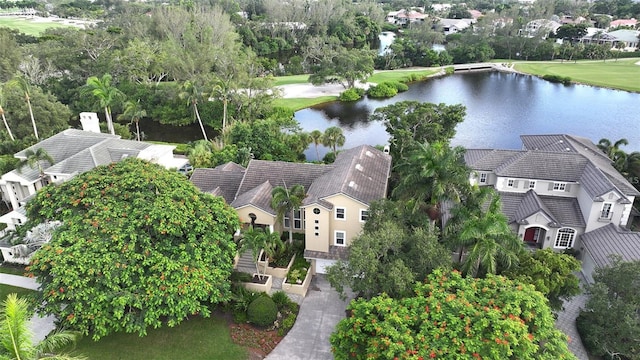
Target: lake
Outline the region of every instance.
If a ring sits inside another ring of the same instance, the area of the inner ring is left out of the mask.
[[[426,81],[411,84],[409,91],[385,100],[364,99],[353,103],[332,102],[296,112],[295,117],[305,131],[323,130],[331,126],[341,126],[346,136],[345,149],[363,144],[380,145],[389,141],[383,124],[368,119],[376,108],[404,100],[465,105],[468,111],[465,121],[457,126],[457,133],[452,141],[452,145],[459,145],[469,148],[494,148],[521,149],[520,134],[555,134],[564,133],[587,137],[596,143],[603,137],[615,141],[621,138],[628,138],[630,145],[622,149],[626,151],[640,151],[640,94],[581,85],[565,85],[551,83],[532,76],[497,72],[477,72],[430,79]],[[312,161],[316,156],[313,144],[304,154]],[[319,147],[320,157],[324,156],[329,149]]]

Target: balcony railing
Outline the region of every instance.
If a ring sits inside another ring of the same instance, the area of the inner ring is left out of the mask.
[[[602,211],[599,216],[598,221],[603,222],[610,222],[613,216],[613,212],[609,211]]]

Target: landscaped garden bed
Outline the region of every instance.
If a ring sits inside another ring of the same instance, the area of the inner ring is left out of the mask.
[[[297,258],[291,267],[282,285],[283,291],[294,294],[305,296],[311,282],[312,276],[311,272],[309,271],[310,267],[310,263],[304,258]]]
[[[268,293],[271,289],[273,280],[271,275],[261,275],[253,274],[251,281],[247,282],[242,282],[243,286],[248,290],[255,292],[263,292]]]

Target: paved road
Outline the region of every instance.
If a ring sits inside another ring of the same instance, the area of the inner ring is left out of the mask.
[[[30,319],[30,327],[33,333],[33,339],[35,343],[37,343],[44,339],[51,331],[55,329],[55,317],[51,316],[41,317],[37,314]],[[39,289],[39,285],[35,279],[21,276],[0,273],[0,283],[3,284],[35,290]]]
[[[287,335],[265,359],[270,360],[333,360],[329,340],[330,336],[338,322],[345,317],[345,309],[350,299],[342,301],[335,290],[331,287],[323,275],[316,275],[306,296],[302,302],[296,323]]]

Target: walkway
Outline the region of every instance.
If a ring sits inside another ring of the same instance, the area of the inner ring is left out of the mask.
[[[309,291],[302,302],[296,323],[287,335],[265,359],[270,360],[294,360],[298,359],[311,360],[333,360],[329,338],[339,321],[345,317],[345,309],[351,297],[345,301],[342,301],[323,275],[316,275],[312,281]]]
[[[580,311],[584,306],[588,297],[584,293],[571,299],[571,301],[565,301],[563,305],[564,309],[558,313],[558,316],[556,320],[556,327],[566,334],[570,339],[569,344],[569,348],[576,356],[580,360],[589,360],[586,349],[585,348],[578,333],[575,321]],[[581,273],[576,275],[580,278],[581,284],[586,283]]]
[[[37,313],[30,320],[30,327],[33,334],[33,339],[35,343],[42,341],[51,331],[55,329],[55,316],[40,317]],[[0,284],[9,285],[34,290],[38,290],[39,286],[35,279],[21,276],[0,273]]]

